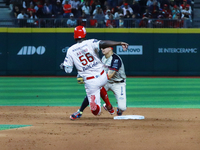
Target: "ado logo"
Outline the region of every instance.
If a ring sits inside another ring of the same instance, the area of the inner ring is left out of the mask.
[[[44,54],[46,50],[44,46],[40,46],[36,48],[37,47],[31,46],[23,46],[17,54],[18,55],[31,55],[35,54],[35,53],[39,55],[43,55]]]

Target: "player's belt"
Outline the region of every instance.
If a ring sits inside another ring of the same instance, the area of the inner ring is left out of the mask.
[[[98,74],[96,77],[94,76],[86,77],[86,80],[94,79],[94,78],[98,78],[99,76]],[[104,69],[100,74],[101,76],[104,72]]]
[[[113,81],[113,83],[124,83],[124,80],[120,80],[122,81]]]

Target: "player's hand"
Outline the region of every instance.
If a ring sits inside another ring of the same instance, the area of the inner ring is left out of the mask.
[[[122,47],[125,52],[128,48],[128,43],[122,42],[121,43]]]
[[[60,65],[60,69],[64,69],[64,66],[62,62]]]

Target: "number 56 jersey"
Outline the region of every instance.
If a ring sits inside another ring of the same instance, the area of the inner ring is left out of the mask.
[[[103,69],[103,65],[99,57],[99,42],[101,41],[94,39],[88,39],[90,40],[85,40],[80,43],[77,43],[73,45],[68,49],[64,62],[64,66],[73,68],[73,65],[75,65],[80,76],[81,75],[83,78],[86,77],[94,75],[101,73]]]

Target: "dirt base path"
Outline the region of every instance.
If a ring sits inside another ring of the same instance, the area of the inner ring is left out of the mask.
[[[0,149],[3,150],[76,150],[200,150],[200,117],[199,115],[200,109],[174,109],[128,108],[124,115],[141,115],[145,116],[145,120],[114,120],[112,116],[102,109],[102,113],[101,116],[93,116],[88,107],[81,118],[74,121],[69,120],[69,116],[79,108],[77,107],[0,107],[0,124],[31,125],[30,127],[26,127],[0,131]]]

